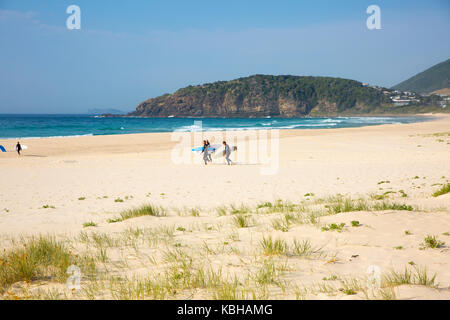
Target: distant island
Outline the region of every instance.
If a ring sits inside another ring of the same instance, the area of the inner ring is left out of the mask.
[[[448,84],[450,59],[440,64],[392,88],[387,88],[371,85],[348,79],[325,77],[282,75],[254,75],[229,81],[221,81],[182,88],[171,94],[167,94],[146,100],[137,106],[136,110],[125,115],[132,117],[231,117],[253,118],[260,117],[282,117],[287,118],[294,117],[381,114],[409,114],[431,112],[449,112],[450,98],[446,93]],[[111,117],[118,116],[110,113],[103,115]],[[430,90],[441,90],[431,94]]]
[[[124,113],[124,111],[112,108],[92,108],[94,109],[89,109],[87,112],[87,114],[93,115],[110,114],[115,115],[119,115]]]

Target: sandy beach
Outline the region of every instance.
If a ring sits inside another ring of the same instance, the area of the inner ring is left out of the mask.
[[[227,167],[221,157],[206,166],[201,163],[201,155],[193,154],[194,163],[176,164],[171,154],[177,143],[170,133],[160,133],[60,138],[26,139],[20,142],[28,146],[20,157],[14,152],[0,153],[0,244],[7,249],[14,248],[17,238],[52,234],[72,247],[74,251],[96,254],[103,249],[107,256],[99,267],[97,282],[106,281],[109,275],[152,276],[163,274],[181,260],[168,261],[167,253],[181,251],[193,258],[192,271],[202,267],[221,272],[223,279],[242,278],[234,289],[245,298],[304,299],[362,299],[366,298],[429,299],[450,299],[450,193],[432,197],[433,193],[450,181],[450,116],[434,114],[435,120],[410,124],[397,124],[355,128],[308,130],[286,130],[279,133],[279,167],[274,175],[260,174],[263,164],[244,160]],[[47,297],[49,290],[57,290],[60,298],[90,298],[86,290],[68,291],[63,282],[43,281],[14,284],[2,296]],[[198,286],[191,284],[160,296],[150,294],[134,297],[174,299],[222,297],[224,285]],[[404,284],[388,281],[388,274],[406,269],[418,274],[424,270],[431,276],[437,274],[433,283],[415,281]],[[111,223],[122,211],[148,204],[164,208],[165,215],[148,215]],[[92,240],[93,235],[105,234],[118,241],[139,228],[145,231],[135,237],[135,243],[101,244]],[[383,284],[374,289],[367,285],[368,269],[371,265],[380,269]],[[285,249],[273,254],[261,243],[270,236],[286,244]],[[151,243],[145,237],[162,228],[172,228],[166,239]],[[302,256],[293,241],[307,241],[316,249]],[[98,286],[95,297],[125,298]],[[264,282],[257,276],[271,263],[273,280]],[[430,234],[443,243],[434,248],[428,247],[424,240]],[[366,203],[356,209],[334,210],[347,202]],[[12,151],[16,140],[0,140],[1,145]],[[340,231],[328,228],[332,224],[346,223]],[[94,281],[82,278],[82,287],[89,288]],[[380,209],[379,203],[386,203],[386,209]],[[243,217],[244,223],[238,222],[238,217]],[[206,138],[216,134],[204,133]],[[82,226],[89,222],[96,226]]]

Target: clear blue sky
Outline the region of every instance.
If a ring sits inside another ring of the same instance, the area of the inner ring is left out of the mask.
[[[129,112],[145,99],[174,91],[187,85],[224,80],[255,74],[276,74],[313,75],[343,77],[388,87],[450,57],[450,0],[409,1],[321,0],[314,1],[216,0],[153,1],[59,0],[0,0],[0,113],[83,113],[92,108],[116,108]],[[81,30],[67,30],[66,25],[66,7],[76,3],[81,9]],[[367,30],[366,25],[366,7],[376,3],[381,9],[381,30]]]

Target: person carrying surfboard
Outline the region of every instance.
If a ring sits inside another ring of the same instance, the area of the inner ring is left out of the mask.
[[[16,151],[17,151],[19,156],[20,156],[20,152],[22,149],[22,148],[19,141],[18,140],[16,147]]]
[[[212,159],[211,152],[208,152],[208,161],[212,162]],[[207,144],[208,150],[211,146],[209,140],[207,138],[206,142],[206,146]]]
[[[231,150],[229,146],[226,142],[227,141],[223,141],[224,149],[224,155],[228,165],[231,165],[232,163],[231,159],[229,158],[231,153]]]
[[[203,148],[201,152],[202,154],[203,152],[203,159],[205,163],[206,166],[207,164],[208,160],[209,162],[208,152],[209,154],[208,149],[209,148],[207,143],[206,140],[203,140]]]

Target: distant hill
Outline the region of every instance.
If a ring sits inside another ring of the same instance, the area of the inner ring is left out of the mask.
[[[431,92],[431,94],[439,94],[446,95],[450,96],[450,88],[446,88],[442,89]]]
[[[117,109],[109,108],[95,108],[93,109],[89,109],[87,113],[93,115],[110,114],[115,115],[119,115],[125,113],[122,111]]]
[[[443,89],[450,88],[450,59],[448,59],[416,75],[411,78],[396,85],[391,88],[393,89],[403,91],[411,91],[416,92],[422,94],[428,94],[434,91]]]
[[[339,78],[283,75],[279,76],[267,75],[254,75],[229,81],[220,81],[201,85],[184,87],[172,94],[168,94],[146,100],[139,105],[134,112],[128,113],[128,116],[157,117],[166,117],[170,116],[183,117],[298,117],[311,115],[355,113],[367,113],[382,106],[391,104],[389,97],[384,94],[382,88],[376,88],[365,85],[357,81]]]

